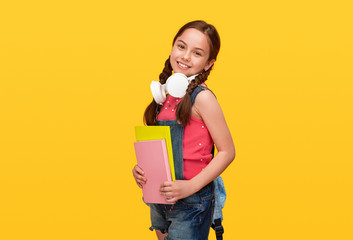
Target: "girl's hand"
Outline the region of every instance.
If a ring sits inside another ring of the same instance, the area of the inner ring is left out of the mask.
[[[161,195],[167,196],[166,197],[166,201],[171,204],[173,204],[180,199],[186,198],[196,192],[193,187],[193,186],[189,180],[177,180],[175,181],[167,181],[162,184],[161,183],[160,191]]]
[[[137,184],[140,188],[142,188],[144,184],[145,184],[147,180],[144,176],[144,173],[142,169],[137,165],[136,164],[132,171],[134,177]]]

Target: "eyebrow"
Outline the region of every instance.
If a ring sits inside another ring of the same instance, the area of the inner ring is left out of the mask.
[[[177,40],[178,43],[179,41],[186,45],[188,44],[182,40],[178,39],[180,40]],[[206,51],[201,48],[195,48],[196,49],[204,52]]]

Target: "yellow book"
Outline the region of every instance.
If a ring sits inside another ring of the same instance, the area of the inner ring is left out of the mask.
[[[175,173],[173,157],[172,145],[171,138],[170,127],[168,126],[137,126],[136,125],[135,130],[136,141],[144,141],[161,139],[165,139],[168,153],[168,157],[169,161],[171,176],[173,181],[175,181]]]

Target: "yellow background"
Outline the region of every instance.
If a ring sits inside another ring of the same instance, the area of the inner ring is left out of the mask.
[[[151,97],[149,83],[157,79],[171,48],[171,41],[180,26],[191,20],[203,19],[215,25],[221,34],[222,45],[218,60],[207,83],[218,97],[235,141],[237,157],[223,175],[228,195],[224,213],[225,239],[255,240],[312,239],[352,239],[353,212],[352,141],[352,68],[353,64],[352,7],[349,0],[323,1],[208,1],[33,1],[3,1],[0,5],[0,239],[72,240],[83,239],[155,239],[155,235],[148,230],[149,224],[148,208],[141,202],[141,192],[132,178],[131,170],[136,161],[133,148],[134,126],[142,124],[142,114]],[[210,239],[216,239],[212,230]]]

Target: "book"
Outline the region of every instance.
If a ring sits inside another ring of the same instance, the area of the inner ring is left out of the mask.
[[[172,180],[175,181],[175,175],[174,164],[172,146],[170,128],[169,126],[136,126],[135,129],[135,133],[136,141],[145,141],[150,140],[165,139],[168,153],[169,163]]]
[[[167,204],[165,197],[166,196],[160,195],[160,185],[165,181],[172,181],[170,169],[167,150],[166,143],[165,139],[160,139],[158,140],[139,141],[134,143],[135,152],[137,161],[139,166],[143,169],[145,176],[147,180],[142,189],[143,193],[144,202],[149,203]]]

